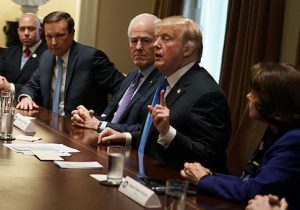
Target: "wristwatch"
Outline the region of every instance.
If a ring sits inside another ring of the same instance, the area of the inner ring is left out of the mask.
[[[97,127],[97,131],[96,129],[97,133],[99,133],[103,131],[102,127],[101,129],[102,122],[103,121],[100,121]]]

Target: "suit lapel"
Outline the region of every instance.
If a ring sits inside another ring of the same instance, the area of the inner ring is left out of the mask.
[[[166,103],[169,108],[185,93],[189,85],[191,84],[193,76],[195,73],[195,72],[194,68],[192,68],[183,75],[178,81],[175,85],[170,91],[166,98]]]
[[[64,93],[65,98],[66,98],[68,91],[68,90],[73,73],[74,69],[75,69],[75,65],[78,58],[77,54],[78,52],[78,48],[77,50],[76,44],[73,44],[73,47],[71,48],[68,60],[66,76],[65,87],[65,95]]]
[[[21,65],[22,51],[22,46],[21,46],[17,48],[16,53],[16,54],[13,59],[16,61],[14,63],[13,61],[14,70],[13,77],[16,79],[14,79],[15,81],[19,78],[22,73],[22,70],[20,69]]]
[[[47,96],[45,100],[45,104],[47,104],[50,108],[51,96],[51,89],[52,81],[54,70],[55,56],[53,55],[48,51],[48,56],[43,59],[42,64],[45,69],[41,72],[42,69],[40,69],[40,81],[41,89],[44,90],[45,90],[45,95]]]
[[[106,120],[111,120],[113,117],[113,115],[116,111],[118,107],[118,105],[120,101],[124,95],[129,86],[133,80],[136,76],[138,72],[138,70],[136,70],[136,71],[129,75],[127,76],[131,78],[129,78],[123,81],[127,81],[120,87],[120,92],[118,92],[117,96],[116,94],[116,98],[112,99],[115,101],[112,108],[110,110],[108,114],[107,112],[107,116],[111,116],[111,118]]]
[[[142,97],[145,91],[146,90],[150,89],[153,84],[155,84],[156,80],[159,78],[155,70],[153,70],[138,90],[132,99],[127,106],[122,115],[120,119],[121,121],[133,104],[140,99],[141,95]]]

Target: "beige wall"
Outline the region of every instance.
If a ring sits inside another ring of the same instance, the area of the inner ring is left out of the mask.
[[[78,25],[76,25],[79,21],[79,14],[81,0],[50,0],[49,2],[41,6],[37,14],[40,19],[41,17],[41,19],[47,14],[53,11],[59,10],[61,11],[65,11],[71,14],[75,21],[75,30],[76,32],[78,28]],[[0,31],[1,29],[0,36],[0,46],[3,47],[5,46],[5,38],[4,33],[2,29],[5,24],[6,20],[12,21],[16,21],[18,17],[22,15],[21,9],[20,11],[20,6],[10,0],[1,0],[0,3]],[[75,35],[75,39],[78,37],[77,32]]]
[[[126,73],[130,72],[134,67],[131,61],[129,54],[128,40],[127,33],[127,28],[129,23],[132,18],[138,14],[146,12],[148,13],[152,13],[154,8],[154,0],[128,0],[124,1],[116,0],[101,0],[99,6],[98,29],[97,31],[96,46],[107,54],[121,72]]]
[[[296,58],[296,54],[298,43],[299,38],[298,38],[300,27],[300,1],[298,0],[286,0],[285,11],[285,15],[283,33],[281,51],[281,62],[289,63],[295,65]]]

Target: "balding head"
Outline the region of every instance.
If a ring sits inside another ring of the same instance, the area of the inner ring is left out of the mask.
[[[19,21],[18,32],[19,38],[21,42],[24,46],[28,48],[31,47],[39,41],[40,41],[40,35],[42,31],[40,22],[39,20],[34,14],[30,13],[25,13],[24,15],[20,17]]]

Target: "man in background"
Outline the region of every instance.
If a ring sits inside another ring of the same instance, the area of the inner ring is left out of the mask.
[[[92,110],[87,110],[84,106],[80,106],[72,112],[72,121],[73,125],[96,130],[100,132],[107,126],[119,131],[132,131],[141,129],[141,125],[145,119],[147,114],[147,104],[151,103],[155,90],[163,77],[159,71],[154,67],[154,49],[153,44],[155,39],[154,34],[154,23],[160,20],[154,15],[144,13],[133,18],[130,23],[128,29],[129,47],[132,61],[137,68],[130,73],[124,80],[118,93],[114,96],[112,101],[105,110],[102,115],[96,118],[93,114]]]
[[[3,53],[0,59],[0,90],[5,90],[14,92],[18,93],[23,85],[28,81],[37,68],[39,59],[41,55],[47,48],[46,44],[42,43],[40,36],[41,36],[42,30],[40,22],[38,18],[34,14],[30,13],[26,13],[19,19],[18,24],[18,34],[20,41],[22,45],[7,47],[9,48],[4,49]]]
[[[91,47],[86,46],[74,41],[74,20],[68,13],[55,11],[49,14],[44,18],[43,23],[45,37],[48,47],[41,57],[39,62],[38,69],[32,76],[30,80],[23,87],[20,92],[21,94],[18,98],[19,102],[15,108],[29,110],[40,107],[35,103],[35,99],[39,96],[42,100],[41,105],[50,109],[54,112],[63,116],[70,115],[72,110],[76,109],[77,106],[81,104],[90,109],[94,109],[96,114],[102,113],[107,104],[107,100],[108,94],[115,94],[119,89],[120,84],[124,77],[115,67],[104,52]]]

